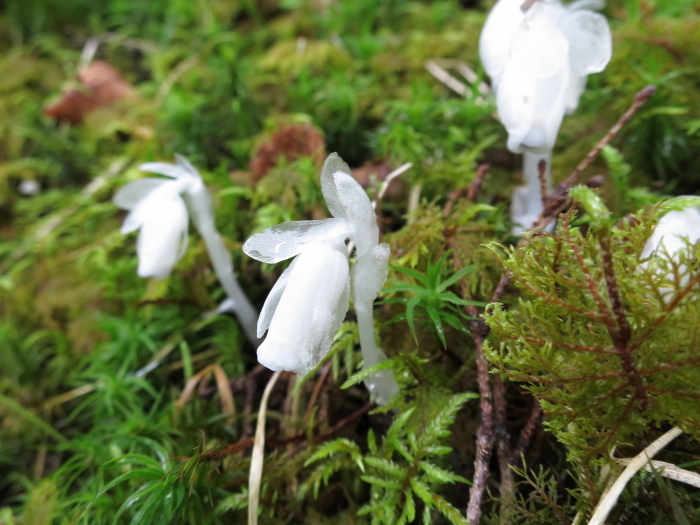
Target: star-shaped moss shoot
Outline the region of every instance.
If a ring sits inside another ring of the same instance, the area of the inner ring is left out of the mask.
[[[245,253],[261,262],[274,263],[296,257],[280,277],[268,296],[258,321],[258,336],[269,333],[258,349],[258,360],[272,370],[292,370],[303,375],[319,363],[328,352],[335,333],[346,316],[351,296],[357,313],[365,367],[372,366],[387,358],[374,341],[372,305],[387,276],[389,249],[387,244],[378,242],[379,234],[374,210],[366,193],[352,177],[349,166],[334,152],[327,159],[322,170],[321,183],[324,198],[333,219],[287,222],[269,228],[251,237],[243,247]],[[383,370],[364,381],[377,402],[384,404],[398,391],[394,376]],[[356,262],[351,270],[349,264],[349,251],[353,245]]]
[[[526,186],[515,191],[511,213],[513,221],[521,225],[514,233],[529,229],[542,210],[541,194],[542,188],[538,166],[541,160],[545,160],[545,185],[548,192],[551,188],[550,161],[551,155],[563,117],[576,109],[588,75],[602,71],[610,60],[612,51],[611,35],[606,19],[590,9],[601,9],[605,3],[594,0],[580,0],[564,6],[557,0],[499,0],[487,18],[480,40],[480,57],[486,71],[491,78],[501,120],[508,132],[508,150],[524,154],[524,175]]]
[[[217,275],[228,296],[228,303],[232,303],[231,310],[235,312],[249,340],[257,346],[259,341],[256,335],[257,313],[236,280],[230,255],[215,227],[212,199],[198,172],[186,158],[176,155],[176,165],[154,162],[141,165],[141,170],[163,175],[169,178],[144,178],[129,183],[117,192],[113,200],[118,207],[129,211],[121,229],[124,234],[140,229],[137,244],[137,253],[139,260],[138,275],[142,277],[166,278],[185,253],[188,239],[188,220],[190,216],[205,243]]]

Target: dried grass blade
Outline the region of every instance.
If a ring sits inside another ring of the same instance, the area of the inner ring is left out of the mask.
[[[266,411],[269,397],[275,384],[282,373],[278,371],[272,375],[265,388],[260,405],[257,421],[254,445],[252,453],[249,480],[248,521],[248,525],[257,525],[258,521],[258,511],[264,455]]]

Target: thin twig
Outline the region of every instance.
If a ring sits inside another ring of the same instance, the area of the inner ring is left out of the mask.
[[[515,481],[514,474],[510,466],[512,451],[510,445],[510,439],[507,426],[506,413],[507,408],[506,397],[506,388],[504,382],[499,375],[494,375],[493,380],[494,424],[496,447],[500,473],[500,494],[501,498],[508,498],[513,492],[515,488]]]
[[[556,187],[545,203],[542,213],[535,222],[531,229],[543,229],[563,211],[572,205],[568,194],[569,190],[577,183],[578,179],[583,172],[598,156],[604,147],[610,143],[643,105],[650,100],[656,90],[655,86],[649,85],[636,93],[632,104],[629,108],[579,164],[573,172],[562,182]]]
[[[489,164],[482,164],[478,166],[475,177],[469,187],[466,197],[468,201],[473,202],[487,174],[490,167]]]
[[[520,433],[518,441],[511,457],[511,464],[517,466],[522,457],[522,455],[528,448],[532,440],[535,431],[541,420],[543,412],[541,406],[537,400],[535,401],[528,420]]]
[[[451,75],[433,60],[429,60],[424,64],[427,71],[443,84],[462,97],[466,97],[470,91],[466,85]]]
[[[319,378],[313,390],[304,415],[303,420],[306,421],[310,418],[312,410],[315,405],[322,388],[326,381],[331,370],[331,363],[329,362],[324,366]]]
[[[385,178],[375,200],[372,203],[373,208],[377,208],[387,191],[392,181],[401,175],[414,165],[410,162],[404,164],[398,168],[389,173]]]

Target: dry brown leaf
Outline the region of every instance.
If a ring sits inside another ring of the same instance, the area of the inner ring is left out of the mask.
[[[210,374],[214,375],[217,385],[217,389],[220,395],[221,403],[224,413],[230,415],[226,420],[227,424],[231,424],[234,422],[236,413],[230,382],[223,369],[219,364],[213,364],[207,366],[191,377],[187,382],[179,398],[175,403],[178,409],[182,409],[186,403],[190,400],[195,389],[200,383],[205,381],[209,378]]]
[[[54,104],[45,108],[43,113],[58,120],[68,121],[72,124],[81,124],[86,114],[100,107],[108,106],[122,100],[135,98],[136,94],[131,85],[122,76],[118,69],[103,61],[94,61],[79,72],[78,79],[85,90],[75,89],[68,89],[64,91],[60,99]]]

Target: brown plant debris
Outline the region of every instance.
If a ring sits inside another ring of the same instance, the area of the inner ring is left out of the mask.
[[[321,132],[310,124],[292,124],[284,126],[274,133],[270,139],[261,145],[249,163],[248,168],[256,182],[262,178],[284,158],[288,162],[292,162],[302,157],[312,157],[320,166],[325,158],[325,143]]]
[[[135,98],[136,94],[131,85],[122,76],[118,69],[104,61],[95,61],[79,71],[78,80],[83,89],[68,89],[64,90],[60,99],[55,103],[45,108],[43,112],[46,115],[62,121],[67,121],[74,125],[82,123],[86,114],[98,108],[108,106],[125,99]]]

